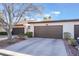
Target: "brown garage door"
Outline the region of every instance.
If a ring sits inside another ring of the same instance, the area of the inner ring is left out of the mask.
[[[79,38],[79,25],[74,25],[74,36],[76,40],[78,36]]]
[[[54,26],[35,26],[34,29],[34,36],[37,37],[50,38],[57,38],[61,39],[63,34],[62,26],[58,25]]]
[[[15,35],[20,34],[24,34],[24,28],[13,28],[12,34]]]

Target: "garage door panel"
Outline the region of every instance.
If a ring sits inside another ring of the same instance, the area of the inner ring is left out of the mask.
[[[58,25],[54,26],[35,26],[34,29],[34,36],[37,37],[44,37],[47,38],[45,37],[50,38],[62,38],[62,34],[63,30],[62,32],[62,26],[56,26]]]
[[[78,36],[79,38],[79,25],[75,25],[74,28],[74,36],[76,40]]]

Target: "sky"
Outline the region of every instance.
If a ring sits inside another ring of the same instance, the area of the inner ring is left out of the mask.
[[[51,15],[51,17],[55,20],[62,20],[75,19],[79,19],[79,3],[41,3],[43,4],[39,4],[44,7],[43,11],[44,15],[48,15],[47,16]]]
[[[49,16],[53,17],[52,18],[52,20],[66,20],[75,19],[79,19],[79,3],[35,3],[35,5],[38,5],[43,7],[42,12],[44,17]],[[33,17],[39,20],[42,20],[44,18],[40,16],[35,16]],[[1,9],[2,9],[1,5],[0,8]]]

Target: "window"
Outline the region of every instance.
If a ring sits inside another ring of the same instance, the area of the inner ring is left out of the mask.
[[[28,29],[30,29],[30,26],[28,26]]]

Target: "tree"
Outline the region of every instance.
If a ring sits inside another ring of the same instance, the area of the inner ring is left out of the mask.
[[[26,3],[22,4],[24,3],[20,4],[16,3],[18,4],[11,3],[6,3],[4,4],[0,4],[0,5],[2,8],[0,11],[0,22],[2,27],[4,28],[8,35],[8,39],[11,40],[12,40],[12,30],[15,25],[20,21],[22,17],[27,16],[28,14],[32,14],[34,13],[32,12],[37,13],[39,12],[40,14],[41,8],[40,10],[39,6],[29,3],[25,4]]]
[[[52,17],[51,16],[47,16],[42,18],[44,19],[42,20],[47,21],[51,21]]]
[[[47,20],[47,17],[42,18],[45,20]]]
[[[52,17],[50,16],[48,18],[50,21]]]

